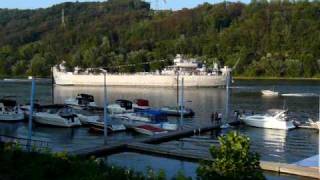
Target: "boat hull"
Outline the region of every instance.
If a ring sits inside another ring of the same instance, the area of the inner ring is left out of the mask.
[[[143,126],[138,126],[133,128],[136,132],[147,135],[151,136],[160,134],[164,134],[168,132],[164,130],[157,127],[156,127],[149,125],[141,125]]]
[[[24,113],[9,113],[5,114],[1,113],[0,116],[0,121],[10,122],[21,121],[25,119]]]
[[[274,129],[287,130],[295,128],[295,126],[292,121],[282,121],[276,120],[272,118],[266,119],[260,119],[249,117],[245,117],[242,119],[244,123],[250,126],[255,127],[261,128]]]
[[[78,117],[74,117],[73,123],[71,120],[69,121],[64,118],[61,117],[57,115],[53,114],[44,113],[40,112],[35,114],[35,119],[33,120],[37,123],[50,126],[65,127],[71,127],[80,126],[81,124],[81,123]]]
[[[173,87],[177,86],[177,75],[167,75],[145,74],[106,74],[106,85],[111,86],[154,86]],[[56,85],[73,86],[104,86],[104,74],[75,74],[71,72],[65,72],[59,71],[54,67],[53,72],[54,80]],[[180,75],[180,78],[184,77],[184,86],[189,87],[222,87],[226,85],[226,76],[220,75]]]

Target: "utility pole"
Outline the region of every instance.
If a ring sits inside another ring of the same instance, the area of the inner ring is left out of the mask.
[[[224,120],[225,118],[225,122],[228,122],[229,112],[229,98],[230,94],[229,96],[230,80],[231,82],[230,76],[230,72],[228,69],[226,79],[226,105],[225,116]]]
[[[184,108],[184,79],[182,76],[181,80],[181,84],[180,97],[180,123],[179,123],[181,131],[183,128],[183,124]]]
[[[31,146],[32,130],[32,120],[33,112],[34,102],[35,86],[35,80],[33,75],[32,77],[31,89],[30,100],[30,105],[29,114],[28,131],[28,138],[27,147],[28,151],[31,151]]]
[[[104,76],[104,143],[106,146],[107,142],[108,132],[107,126],[108,126],[107,122],[108,124],[107,111],[107,97],[106,82],[106,71],[103,72]]]

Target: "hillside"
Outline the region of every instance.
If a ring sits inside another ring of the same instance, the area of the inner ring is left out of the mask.
[[[108,67],[113,71],[129,72],[142,71],[152,71],[169,64],[174,55],[179,53],[198,58],[210,65],[215,61],[223,65],[233,66],[239,60],[235,70],[236,75],[253,77],[257,76],[280,77],[320,77],[320,1],[311,2],[305,1],[292,2],[286,1],[280,2],[254,1],[249,4],[236,3],[204,4],[192,9],[185,9],[178,11],[152,11],[148,3],[138,0],[110,0],[106,2],[64,3],[46,9],[26,10],[16,10],[0,9],[0,76],[17,76],[29,74],[40,76],[50,76],[50,67],[64,60],[70,68],[77,66],[86,67]],[[64,11],[64,18],[65,24],[62,23],[62,11]],[[142,65],[143,62],[155,62],[148,65]],[[137,64],[134,66],[120,66],[125,64]],[[167,62],[158,62],[159,59],[167,59]]]

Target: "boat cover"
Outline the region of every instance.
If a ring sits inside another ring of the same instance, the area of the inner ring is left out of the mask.
[[[137,99],[136,102],[137,105],[140,106],[149,106],[149,101],[144,99]]]

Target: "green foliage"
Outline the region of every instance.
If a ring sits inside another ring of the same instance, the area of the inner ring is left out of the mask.
[[[171,59],[178,53],[184,54],[206,60],[207,65],[211,65],[213,60],[223,65],[233,66],[240,59],[234,73],[241,76],[296,77],[314,77],[320,75],[320,68],[317,62],[320,58],[320,26],[319,1],[253,1],[249,4],[225,2],[212,5],[207,3],[192,9],[185,9],[178,11],[155,11],[150,9],[150,5],[144,1],[138,0],[110,0],[105,2],[63,3],[46,9],[28,10],[16,10],[0,9],[0,75],[19,75],[34,74],[40,76],[50,76],[50,67],[64,60],[71,68],[77,66],[85,68],[103,66],[113,71],[123,72],[154,71],[170,64],[170,61],[155,63],[145,66],[140,64],[148,61],[153,62],[157,60]],[[61,25],[61,9],[65,9],[65,26]],[[139,64],[135,66],[119,66],[126,64]]]
[[[205,162],[198,168],[197,172],[200,179],[235,179],[239,180],[252,179],[265,179],[260,168],[259,161],[259,155],[255,153],[250,153],[250,141],[248,137],[240,135],[236,132],[230,132],[225,136],[219,137],[220,146],[221,147],[217,148],[213,146],[210,148],[210,152],[213,158],[214,158],[213,162]]]
[[[52,180],[60,179],[58,180],[98,180],[115,179],[150,180],[163,180],[167,179],[166,175],[164,171],[156,172],[149,168],[146,175],[131,170],[110,165],[106,165],[102,158],[98,159],[92,157],[88,159],[68,155],[67,152],[53,153],[48,150],[40,150],[35,147],[32,147],[32,151],[28,153],[23,151],[21,146],[19,144],[15,143],[4,144],[0,143],[0,179],[17,180],[24,179],[41,180],[43,179]],[[187,179],[183,174],[179,173],[174,179],[182,180]]]

